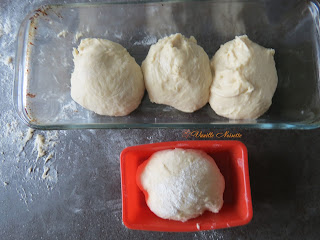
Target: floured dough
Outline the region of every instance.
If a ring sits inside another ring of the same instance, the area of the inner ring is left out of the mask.
[[[101,115],[118,116],[122,116],[127,115],[138,107],[144,94],[145,88],[141,68],[129,54],[126,49],[119,44],[103,39],[98,39],[88,38],[82,40],[78,48],[73,50],[74,62],[74,71],[71,78],[71,98],[84,107]]]
[[[274,58],[275,51],[272,49],[267,49],[253,42],[245,35],[234,39],[221,46],[212,59],[211,64],[214,76],[210,94],[210,98],[209,102],[212,108],[218,115],[233,119],[256,119],[268,110],[272,102],[272,98],[276,89],[278,81]]]
[[[193,112],[201,108],[208,102],[209,96],[209,89],[212,82],[212,77],[209,59],[203,48],[198,45],[194,37],[186,38],[179,33],[159,40],[156,44],[152,45],[146,58],[142,64],[142,69],[144,76],[146,87],[151,101],[160,104],[166,104],[184,112]]]
[[[176,149],[160,151],[152,155],[141,175],[141,183],[143,187],[148,193],[147,204],[152,212],[162,218],[183,221],[199,216],[206,210],[216,213],[220,210],[223,204],[223,194],[225,186],[225,182],[223,177],[213,159],[208,155],[201,151],[189,149]]]

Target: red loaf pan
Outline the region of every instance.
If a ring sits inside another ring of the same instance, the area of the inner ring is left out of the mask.
[[[243,225],[249,223],[253,216],[249,177],[247,150],[244,144],[238,141],[177,141],[175,142],[163,142],[129,147],[123,150],[120,157],[122,189],[123,222],[125,226],[131,229],[154,231],[183,232],[218,229]],[[168,149],[175,149],[173,148],[196,149],[204,151],[214,159],[225,179],[224,205],[218,214],[207,211],[202,215],[196,218],[184,222],[162,219],[155,215],[148,207],[145,200],[145,196],[138,186],[136,182],[137,171],[140,164],[144,163],[152,154],[158,151]]]

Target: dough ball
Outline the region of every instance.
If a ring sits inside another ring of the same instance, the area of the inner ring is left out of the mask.
[[[209,59],[203,48],[198,45],[194,37],[187,38],[178,33],[159,40],[156,44],[152,45],[146,58],[142,64],[142,69],[144,76],[146,87],[151,101],[160,104],[166,104],[184,112],[193,112],[204,106],[209,101],[209,89],[212,82],[212,77]]]
[[[212,59],[211,64],[214,76],[210,94],[210,98],[209,102],[212,108],[218,115],[233,119],[256,119],[268,110],[272,102],[272,98],[276,89],[278,81],[274,58],[275,51],[272,49],[267,49],[253,42],[245,35],[237,37],[233,40],[228,42],[221,46]]]
[[[183,221],[199,216],[206,210],[216,213],[222,208],[223,202],[223,194],[225,186],[225,182],[223,177],[213,159],[204,152],[190,149],[176,149],[160,151],[152,155],[141,175],[141,182],[142,186],[148,193],[147,204],[152,212],[162,218]]]
[[[102,39],[87,38],[82,40],[78,48],[73,50],[74,62],[74,71],[71,77],[71,98],[82,106],[101,115],[118,116],[122,116],[127,115],[138,107],[144,94],[145,89],[142,72],[140,67],[130,55],[125,48],[118,44],[108,40]]]

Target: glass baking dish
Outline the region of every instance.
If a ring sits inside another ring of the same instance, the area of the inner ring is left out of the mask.
[[[72,4],[43,6],[29,14],[22,23],[18,36],[18,40],[13,97],[15,107],[21,119],[32,128],[43,129],[104,128],[139,128],[160,127],[183,128],[245,127],[258,128],[311,129],[319,127],[320,120],[319,73],[319,35],[320,31],[319,14],[319,3],[315,1],[288,1],[275,4],[259,1],[213,1],[208,1],[118,2],[95,4]],[[203,108],[193,113],[184,113],[167,106],[151,103],[146,93],[139,108],[126,117],[115,117],[101,116],[83,108],[72,100],[70,94],[70,79],[73,68],[72,48],[77,47],[82,38],[90,37],[105,38],[122,44],[140,65],[146,56],[150,46],[160,38],[178,32],[188,36],[194,36],[211,58],[221,44],[232,39],[237,35],[247,34],[252,40],[263,46],[276,49],[275,58],[279,81],[272,105],[268,112],[256,120],[231,120],[217,116],[208,104]]]

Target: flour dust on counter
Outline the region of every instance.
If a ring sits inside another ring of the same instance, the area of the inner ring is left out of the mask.
[[[13,57],[9,56],[2,56],[0,53],[0,63],[2,63],[2,64],[7,66],[11,68],[12,70],[13,68]]]
[[[2,164],[0,171],[0,180],[6,188],[6,189],[15,188],[24,203],[30,202],[31,196],[37,193],[36,189],[40,189],[44,186],[46,190],[52,190],[58,181],[58,174],[57,167],[55,162],[56,156],[55,146],[60,142],[59,137],[59,133],[65,136],[65,131],[55,131],[39,132],[29,128],[26,129],[18,120],[13,111],[9,110],[1,114],[0,122],[3,127],[0,133],[0,145],[1,153],[0,157]],[[32,186],[35,191],[25,191],[23,187],[16,184],[21,181],[28,186]],[[30,199],[26,199],[29,195]]]
[[[120,198],[119,199],[115,199],[109,200],[105,204],[108,209],[109,210],[114,214],[120,214],[121,216],[122,212],[122,202]]]
[[[12,141],[12,143],[16,143],[17,141],[22,139],[23,137],[23,133],[18,127],[18,123],[17,119],[13,119],[10,121],[0,121],[2,122],[1,125],[4,126],[5,126],[4,132],[2,135],[2,137],[11,137]],[[10,118],[8,117],[9,115],[8,114],[12,114],[12,112],[11,110],[7,115],[6,113],[5,119],[6,119]]]
[[[27,175],[37,174],[39,179],[47,180],[56,183],[58,179],[57,171],[49,161],[49,160],[54,159],[55,155],[55,150],[54,148],[59,141],[59,137],[56,131],[48,131],[44,134],[35,134],[34,140],[33,138],[34,134],[34,130],[28,129],[25,137],[23,141],[23,146],[22,151],[25,149],[26,143],[33,139],[33,147],[31,151],[31,157],[35,154],[38,155],[34,158],[28,163],[32,165],[27,168],[26,177],[36,179],[36,178]],[[30,155],[30,147],[25,154],[28,156]],[[38,159],[42,159],[41,163],[38,164]],[[41,173],[41,179],[40,175]]]
[[[19,124],[10,124],[10,134],[5,138],[1,138],[0,143],[1,149],[4,149],[2,154],[0,156],[4,157],[0,171],[0,180],[8,193],[15,194],[25,207],[25,211],[30,212],[32,208],[34,208],[36,200],[40,198],[42,194],[50,195],[58,182],[58,166],[56,161],[57,155],[55,148],[60,141],[60,136],[65,136],[65,131],[50,131],[44,132],[40,131],[36,131],[30,128],[25,129]],[[15,158],[9,157],[6,156],[15,156]],[[16,117],[12,116],[10,118],[14,119]]]
[[[0,24],[0,39],[2,39],[6,37],[8,37],[10,38],[9,41],[2,41],[0,47],[5,47],[9,45],[16,40],[12,32],[12,24],[17,24],[16,22],[12,22],[9,18],[5,17],[1,19]]]

